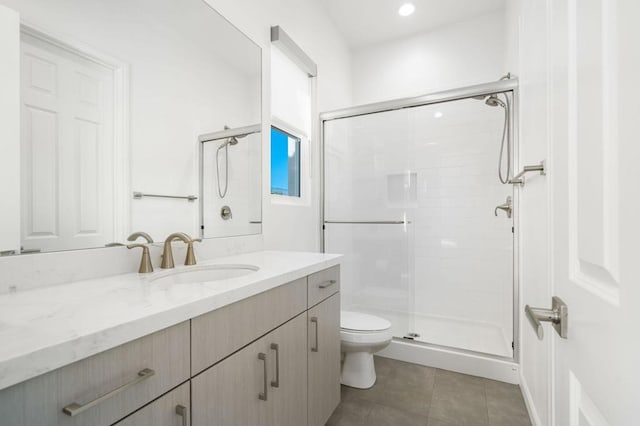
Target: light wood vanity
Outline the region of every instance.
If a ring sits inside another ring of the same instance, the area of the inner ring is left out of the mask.
[[[338,265],[279,286],[50,372],[38,376],[0,391],[0,424],[8,426],[64,425],[207,426],[285,426],[323,426],[340,401],[340,346],[339,327],[340,305],[340,270]]]

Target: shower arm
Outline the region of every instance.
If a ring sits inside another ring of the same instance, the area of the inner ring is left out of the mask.
[[[531,172],[540,172],[540,175],[546,175],[546,167],[544,159],[543,161],[536,165],[524,166],[523,170],[511,179],[508,183],[513,184],[521,185],[523,186],[525,182],[524,177],[525,174]]]

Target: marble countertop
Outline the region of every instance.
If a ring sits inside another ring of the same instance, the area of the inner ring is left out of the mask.
[[[259,271],[240,277],[210,282],[186,284],[153,283],[150,279],[168,273],[162,270],[147,274],[133,273],[56,285],[37,289],[0,295],[0,389],[2,389],[197,316],[246,298],[339,263],[340,255],[294,252],[260,251],[199,262],[200,266],[218,264],[250,264],[259,267]],[[188,270],[193,267],[179,266],[170,271]]]

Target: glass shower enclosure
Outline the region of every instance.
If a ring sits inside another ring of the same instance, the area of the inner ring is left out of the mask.
[[[513,98],[513,82],[508,81],[483,85],[416,98],[369,105],[321,115],[323,138],[323,178],[322,237],[325,252],[345,254],[342,265],[342,309],[373,314],[390,320],[395,338],[420,344],[434,345],[509,359],[514,358],[514,299],[517,295],[514,273],[514,221],[503,211],[494,209],[514,195],[513,185],[500,183],[498,179],[498,160],[505,116],[503,107],[486,105],[484,96],[499,92],[500,99]]]

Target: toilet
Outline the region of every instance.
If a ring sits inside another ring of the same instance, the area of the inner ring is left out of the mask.
[[[391,323],[385,319],[372,315],[351,311],[341,311],[340,329],[341,347],[343,358],[341,373],[341,384],[355,388],[366,389],[372,387],[376,380],[373,354],[387,347],[392,340]]]

